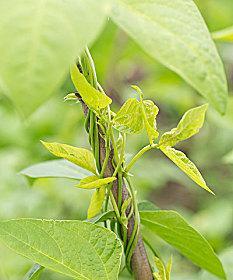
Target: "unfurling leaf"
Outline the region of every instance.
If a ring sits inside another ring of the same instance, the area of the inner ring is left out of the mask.
[[[78,185],[76,185],[76,187],[86,189],[96,189],[106,185],[116,180],[116,177],[111,177],[101,178],[101,180],[98,176],[92,175],[94,176],[85,177],[87,178],[82,179]]]
[[[54,155],[65,159],[83,168],[88,170],[93,173],[96,174],[96,169],[94,157],[91,151],[87,150],[88,149],[74,147],[66,144],[62,144],[54,142],[52,143],[41,141],[44,146]]]
[[[39,220],[35,219],[19,219],[15,220],[0,221],[0,240],[7,246],[21,255],[44,267],[60,273],[72,278],[81,280],[94,279],[102,279],[117,280],[121,261],[122,251],[122,246],[120,241],[114,233],[102,227],[90,223],[72,220],[72,221]]]
[[[85,103],[88,107],[97,111],[100,109],[106,108],[107,106],[111,104],[112,100],[108,96],[91,86],[86,79],[83,74],[81,74],[77,66],[75,65],[73,66],[72,66],[70,71],[71,73],[71,77],[75,87]]]
[[[92,196],[90,204],[88,210],[87,214],[87,218],[90,219],[98,215],[101,211],[102,206],[104,201],[105,195],[105,186],[103,186],[98,189],[96,189],[96,190]]]
[[[220,261],[210,245],[206,239],[199,233],[194,229],[177,213],[173,211],[157,210],[159,211],[152,211],[140,212],[141,222],[145,227],[168,243],[172,246],[176,248],[179,252],[189,259],[195,264],[204,269],[216,275],[222,279],[226,279],[224,270]]]
[[[213,39],[217,41],[228,42],[233,42],[233,26],[226,28],[225,29],[214,32],[212,34]]]
[[[193,108],[189,110],[184,114],[177,127],[172,129],[172,130],[163,134],[159,142],[159,145],[164,147],[169,146],[173,146],[177,144],[177,143],[181,141],[189,138],[195,134],[199,132],[199,130],[203,125],[206,111],[208,107],[208,103],[203,105],[195,108]]]
[[[114,127],[118,130],[124,133],[134,134],[139,133],[145,128],[150,142],[151,143],[158,137],[158,133],[156,130],[156,117],[158,113],[158,108],[151,100],[139,101],[135,98],[131,98],[125,102],[113,119]]]
[[[164,265],[162,261],[159,258],[155,257],[154,256],[155,263],[158,270],[158,272],[156,272],[153,274],[155,278],[155,280],[167,280],[166,274],[166,270]]]
[[[196,183],[201,187],[211,193],[214,194],[208,187],[205,182],[201,174],[198,170],[194,163],[189,160],[184,153],[175,149],[171,147],[160,147],[161,151],[170,159],[187,175]]]
[[[146,130],[149,140],[150,144],[153,144],[153,141],[158,138],[159,134],[157,130],[156,123],[156,117],[159,111],[158,107],[150,100],[145,100],[141,102],[142,106],[144,122]]]
[[[144,125],[142,115],[140,102],[137,99],[133,98],[129,98],[123,105],[115,116],[113,120],[114,126],[116,129],[124,133],[126,133],[133,134],[138,133],[143,129]]]

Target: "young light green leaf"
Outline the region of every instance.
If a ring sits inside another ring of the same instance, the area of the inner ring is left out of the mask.
[[[158,280],[167,280],[166,274],[166,270],[164,265],[163,263],[158,257],[154,256],[155,264],[158,270],[158,272],[155,272],[154,275],[155,279]]]
[[[227,84],[223,64],[221,60],[204,21],[193,0],[146,0],[142,1],[138,0],[113,0],[112,19],[122,28],[149,54],[167,67],[179,74],[185,80],[203,95],[219,112],[224,113],[226,108],[227,98]]]
[[[85,177],[87,178],[82,179],[78,185],[76,185],[76,187],[86,189],[93,189],[102,188],[100,187],[105,186],[110,183],[116,180],[116,177],[112,177],[102,178],[101,179],[97,176],[93,175],[94,176]]]
[[[175,148],[167,147],[160,147],[161,151],[170,159],[187,175],[197,184],[204,189],[213,194],[214,194],[208,187],[205,182],[201,174],[198,170],[194,163],[189,160],[183,152],[173,149]]]
[[[98,189],[96,189],[96,190],[92,196],[90,204],[88,210],[87,214],[87,218],[90,219],[98,215],[101,211],[102,207],[105,197],[105,186],[103,186]]]
[[[66,144],[62,144],[54,142],[52,143],[41,141],[44,146],[54,155],[65,159],[83,168],[88,170],[93,173],[96,174],[96,169],[94,157],[91,151],[87,150],[88,149],[74,147]]]
[[[72,80],[78,92],[82,98],[85,103],[88,107],[97,111],[100,109],[106,108],[107,106],[111,104],[112,100],[108,96],[91,86],[86,79],[83,74],[81,74],[77,66],[73,64],[70,71]]]
[[[0,70],[0,79],[3,87],[4,93],[8,95],[20,111],[27,115],[32,114],[39,105],[48,100],[49,96],[57,90],[65,78],[70,64],[74,61],[84,48],[92,42],[103,28],[106,18],[106,12],[108,9],[109,1],[101,0],[71,0],[67,1],[59,0],[49,0],[51,1],[40,0],[36,1],[32,0],[2,0],[0,12],[0,41],[2,42],[0,46],[1,59]],[[13,19],[18,24],[12,24]]]
[[[140,102],[137,99],[133,98],[129,98],[123,105],[115,116],[113,120],[114,126],[116,129],[124,133],[134,134],[137,133],[141,132],[144,126],[144,122],[142,118],[141,106]]]
[[[229,27],[225,29],[217,31],[212,33],[212,38],[217,41],[228,42],[233,42],[233,26],[231,27]]]
[[[172,129],[172,130],[163,134],[159,142],[159,145],[164,147],[169,146],[173,146],[177,144],[179,142],[187,139],[199,132],[200,129],[203,125],[205,117],[205,114],[208,107],[208,103],[203,105],[195,108],[193,108],[189,110],[184,114],[177,127]]]
[[[44,269],[44,267],[38,264],[35,264],[26,275],[24,278],[24,280],[39,280],[40,278],[40,276],[42,272]]]
[[[151,231],[168,243],[174,247],[182,254],[189,259],[194,263],[200,267],[216,275],[222,279],[226,279],[224,271],[222,265],[220,261],[214,252],[212,248],[205,238],[188,224],[179,214],[173,211],[147,211],[145,212],[140,212],[141,220],[142,224]]]
[[[172,267],[172,256],[171,256],[167,264],[166,269],[166,276],[167,280],[170,280],[170,278]]]
[[[122,246],[120,241],[114,233],[104,228],[90,223],[78,221],[61,221],[47,220],[25,219],[20,219],[16,220],[8,220],[0,222],[0,240],[7,246],[18,253],[47,268],[63,274],[69,277],[81,280],[93,279],[112,280],[117,280],[119,271],[122,253]]]
[[[150,100],[144,100],[143,102],[142,100],[143,109],[142,107],[143,115],[142,113],[143,117],[145,126],[149,140],[150,144],[153,144],[153,141],[158,138],[159,134],[157,130],[156,123],[156,117],[159,111],[158,107]]]
[[[51,160],[35,164],[26,168],[19,172],[21,174],[30,178],[38,179],[39,178],[62,178],[75,179],[80,180],[86,177],[91,175],[91,173],[85,169],[82,168],[66,160],[62,160],[58,159],[60,160]]]

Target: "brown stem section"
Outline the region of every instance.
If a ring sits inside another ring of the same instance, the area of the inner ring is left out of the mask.
[[[145,248],[141,235],[139,230],[139,236],[137,244],[131,259],[131,267],[135,280],[153,280],[152,270],[150,266]],[[113,149],[111,149],[109,159],[104,175],[106,177],[111,177],[114,172],[113,159]],[[105,141],[99,133],[100,156],[101,165],[103,164],[106,154]],[[134,215],[128,220],[128,226],[127,237],[129,241],[134,227]],[[123,182],[122,191],[122,204],[129,196],[129,194],[126,186]],[[118,201],[118,181],[116,180],[113,185],[112,192],[116,201]],[[87,115],[88,109],[86,105],[82,101],[84,114]]]

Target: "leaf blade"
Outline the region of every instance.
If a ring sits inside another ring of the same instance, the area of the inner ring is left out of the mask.
[[[154,233],[171,245],[177,249],[181,253],[188,258],[194,263],[199,266],[218,276],[223,279],[225,279],[225,274],[221,263],[211,247],[205,238],[201,235],[194,229],[177,213],[173,211],[160,210],[158,211],[144,212],[140,212],[142,224],[148,228]]]
[[[83,168],[88,170],[93,173],[96,174],[96,170],[94,157],[91,151],[87,150],[88,149],[74,147],[66,144],[63,144],[54,142],[52,143],[41,141],[41,142],[47,150],[48,150],[54,155],[65,159]]]
[[[150,55],[164,65],[181,76],[187,82],[203,95],[219,112],[224,113],[226,109],[227,97],[227,82],[223,64],[221,60],[204,21],[199,11],[193,1],[189,0],[185,1],[181,0],[148,0],[144,1],[134,0],[115,0],[111,15],[113,20],[123,29]]]
[[[161,151],[171,160],[189,177],[197,184],[204,189],[213,194],[214,194],[212,190],[207,186],[201,174],[197,168],[194,164],[194,163],[189,160],[184,153],[173,148],[169,147],[160,147]]]
[[[105,186],[110,183],[111,183],[116,180],[116,177],[112,177],[100,178],[98,176],[92,175],[94,176],[85,177],[87,178],[82,179],[78,185],[76,185],[76,187],[86,189],[95,189],[103,187],[101,186]]]
[[[10,248],[14,250],[18,253],[40,264],[45,267],[71,277],[82,280],[93,279],[103,279],[116,280],[120,265],[120,260],[122,253],[122,246],[115,234],[99,226],[84,222],[78,221],[63,221],[45,220],[23,219],[17,220],[0,221],[0,240]],[[106,249],[99,243],[99,249],[95,248],[99,241],[97,240],[101,240],[106,244]]]
[[[97,188],[92,196],[90,204],[88,208],[87,217],[87,219],[91,219],[98,215],[101,211],[102,207],[105,197],[105,186],[103,186],[98,189]]]

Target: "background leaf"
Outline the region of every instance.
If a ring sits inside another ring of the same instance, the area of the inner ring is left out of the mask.
[[[225,274],[222,267],[221,263],[211,247],[207,241],[195,230],[177,213],[173,211],[153,211],[149,212],[148,211],[144,212],[140,212],[141,220],[142,224],[154,233],[178,250],[197,265],[220,277],[220,278],[225,279]]]
[[[45,267],[56,271],[76,279],[85,280],[89,279],[116,280],[119,270],[122,252],[121,242],[117,238],[115,234],[104,228],[89,223],[78,221],[64,221],[44,220],[21,219],[17,220],[0,221],[0,240],[16,252],[40,264]]]
[[[44,269],[44,267],[38,264],[35,264],[27,274],[24,279],[25,280],[39,280],[40,278],[40,276],[42,272]]]
[[[38,178],[52,178],[50,177],[59,178],[64,178],[75,179],[80,180],[86,177],[91,175],[92,174],[85,169],[84,169],[66,160],[51,160],[47,161],[35,164],[24,169],[19,173],[28,177],[37,179]]]
[[[220,58],[203,19],[193,1],[189,0],[184,1],[182,0],[148,0],[144,1],[136,0],[114,0],[114,6],[112,10],[112,19],[122,28],[148,53],[153,57],[166,66],[177,73],[182,77],[205,97],[209,100],[209,101],[219,112],[224,113],[226,108],[227,94],[227,84],[223,66]]]
[[[0,83],[5,94],[9,96],[21,111],[27,115],[31,113],[51,95],[63,81],[65,76],[69,69],[69,65],[75,60],[83,48],[92,41],[93,41],[100,31],[105,21],[105,1],[101,0],[97,2],[94,0],[71,0],[67,1],[59,0],[39,0],[35,2],[34,0],[1,0],[0,19],[0,41],[2,42],[0,46],[1,59],[0,72]]]
[[[233,42],[233,26],[231,27],[229,27],[225,29],[217,31],[213,33],[212,34],[213,39],[217,41],[229,42]]]

